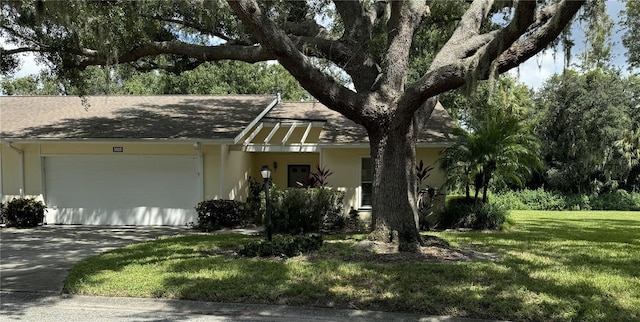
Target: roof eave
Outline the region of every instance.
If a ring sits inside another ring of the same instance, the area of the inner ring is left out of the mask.
[[[120,142],[166,144],[184,144],[196,142],[203,144],[233,144],[233,139],[217,139],[195,138],[31,138],[9,137],[1,137],[0,141],[4,142],[27,143],[74,143],[103,143]]]

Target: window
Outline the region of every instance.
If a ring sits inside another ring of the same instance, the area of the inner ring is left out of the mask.
[[[300,187],[296,182],[300,182],[304,184],[308,182],[310,174],[310,165],[288,165],[287,183],[287,187]]]
[[[360,207],[372,207],[372,190],[373,172],[371,158],[361,158],[361,178],[360,201]]]

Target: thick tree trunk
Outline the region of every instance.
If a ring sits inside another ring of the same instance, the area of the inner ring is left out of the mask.
[[[372,211],[372,231],[369,238],[373,240],[398,243],[400,251],[417,251],[422,244],[422,240],[419,233],[415,190],[416,186],[415,169],[415,141],[410,124],[402,130],[398,129],[384,132],[383,127],[369,130],[371,149],[372,168],[374,169]]]

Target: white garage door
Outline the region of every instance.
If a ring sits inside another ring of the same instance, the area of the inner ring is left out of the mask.
[[[44,158],[45,197],[48,209],[46,223],[101,225],[183,225],[197,220],[194,208],[199,199],[198,159],[194,156],[57,156]]]

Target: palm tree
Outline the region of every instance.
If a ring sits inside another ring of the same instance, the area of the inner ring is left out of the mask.
[[[476,201],[481,190],[483,203],[488,201],[487,193],[491,182],[504,183],[513,183],[522,186],[525,179],[532,174],[534,168],[542,168],[539,151],[540,145],[538,140],[532,133],[531,128],[525,125],[525,117],[520,115],[515,110],[519,108],[520,98],[513,96],[504,82],[501,87],[491,92],[490,88],[470,98],[468,102],[484,106],[480,109],[482,113],[466,118],[466,128],[460,127],[453,131],[457,138],[453,146],[445,150],[446,154],[444,164],[448,174],[448,183],[449,187],[461,184],[465,189],[466,197],[470,199],[470,185],[474,186]]]
[[[629,168],[630,168],[640,163],[640,128],[636,128],[634,129],[625,129],[622,134],[622,137],[614,143],[614,147],[615,146],[626,161]]]
[[[475,148],[475,139],[472,133],[458,127],[453,130],[453,134],[456,138],[454,145],[444,150],[443,166],[446,170],[447,174],[446,181],[446,186],[450,188],[455,188],[460,185],[464,187],[466,198],[470,200],[470,190],[472,173],[476,172],[472,168],[474,165],[474,152],[471,150]]]
[[[633,185],[637,185],[640,181],[640,127],[636,125],[635,129],[625,129],[622,133],[622,137],[614,143],[614,146],[626,164],[627,172],[627,176],[625,180],[625,184],[628,185],[628,189],[633,191],[638,187]]]

